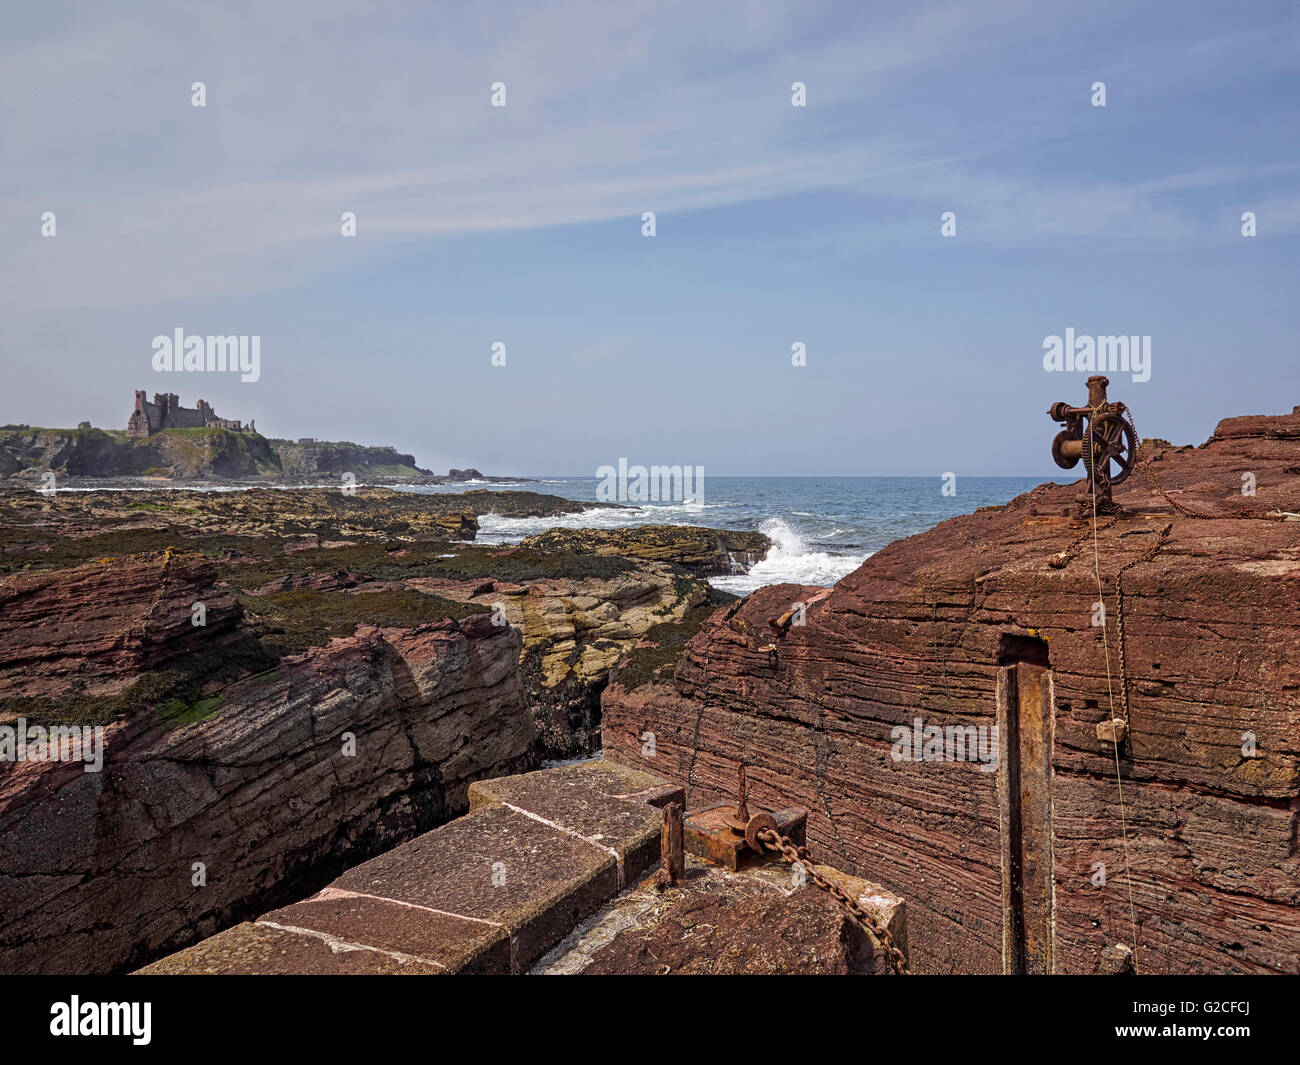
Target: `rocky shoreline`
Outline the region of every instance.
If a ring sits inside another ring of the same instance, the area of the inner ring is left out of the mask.
[[[1202,447],[1146,446],[1152,483],[1135,474],[1114,492],[1119,514],[1098,519],[1095,533],[1074,499],[1082,486],[1045,484],[1003,506],[985,507],[888,546],[832,588],[770,585],[711,615],[681,650],[664,655],[655,669],[617,673],[603,695],[605,758],[685,785],[693,806],[730,797],[740,761],[747,764],[750,801],[766,807],[805,806],[811,851],[849,872],[860,872],[907,900],[914,971],[929,973],[1059,972],[1211,973],[1300,973],[1300,407],[1289,415],[1225,418]],[[1039,936],[1019,955],[1017,927]],[[788,623],[795,603],[804,604],[804,625]],[[992,736],[982,757],[969,744]],[[1012,857],[1030,839],[1029,859]],[[1023,675],[1030,696],[1014,696]]]
[[[85,423],[77,429],[0,425],[0,484],[43,485],[52,474],[60,487],[111,488],[205,485],[248,487],[260,485],[296,486],[316,482],[337,483],[347,474],[355,483],[435,485],[475,481],[518,483],[529,478],[486,477],[474,468],[449,470],[445,476],[417,466],[415,457],[388,446],[359,445],[348,441],[289,440],[265,437],[255,432],[213,426],[163,429],[145,437],[133,437],[124,431],[98,429]]]
[[[770,808],[805,806],[813,852],[909,901],[917,972],[1015,972],[1007,928],[1040,919],[1050,934],[1046,972],[1120,971],[1130,941],[1144,972],[1295,972],[1299,927],[1296,581],[1300,574],[1300,409],[1288,416],[1226,419],[1201,448],[1143,445],[1158,491],[1135,477],[1115,492],[1120,511],[1092,532],[1072,501],[1079,487],[1049,484],[889,545],[832,588],[774,584],[738,600],[708,582],[766,557],[766,536],[689,526],[546,530],[510,547],[475,542],[483,515],[558,519],[593,506],[545,494],[484,489],[434,496],[384,488],[55,493],[0,488],[0,726],[28,722],[104,729],[103,771],[61,761],[21,761],[0,770],[0,972],[122,972],[319,889],[348,869],[466,812],[472,783],[594,753],[685,787],[691,805],[730,797],[738,762],[748,767],[751,800]],[[1011,734],[1008,673],[1047,677],[1050,728],[1045,742],[1006,740],[996,756],[1047,782],[1042,809],[992,762],[895,757],[898,729]],[[1007,857],[1031,824],[1052,859],[1026,868]],[[1038,879],[1008,887],[1011,869],[1027,868]],[[1111,620],[1096,625],[1098,596]]]
[[[471,491],[441,496],[362,487],[351,493],[325,489],[56,493],[0,489],[0,723],[104,727],[104,771],[52,761],[5,764],[0,786],[0,965],[7,972],[118,971],[184,945],[247,915],[310,891],[342,870],[465,811],[469,783],[599,750],[601,694],[621,660],[637,662],[662,641],[679,647],[728,596],[709,587],[706,576],[763,556],[767,538],[686,527],[653,527],[587,535],[557,529],[514,548],[474,543],[481,514],[544,518],[582,511],[591,505],[530,492]],[[32,818],[34,810],[58,810],[58,818]]]

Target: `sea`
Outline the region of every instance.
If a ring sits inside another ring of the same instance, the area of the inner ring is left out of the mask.
[[[945,496],[940,477],[714,477],[707,478],[700,501],[628,504],[619,509],[593,508],[558,517],[508,518],[492,514],[480,515],[479,543],[510,544],[553,527],[614,529],[651,524],[686,524],[738,530],[757,530],[769,536],[773,545],[766,558],[743,572],[711,578],[712,585],[741,596],[766,585],[785,583],[830,586],[886,545],[983,506],[1002,504],[1050,479],[1031,477],[960,477],[949,486],[956,491]],[[562,496],[579,502],[595,502],[601,480],[595,477],[539,477],[515,482],[469,482],[431,486],[405,486],[400,490],[433,494],[453,493],[487,487],[496,490],[526,490]]]

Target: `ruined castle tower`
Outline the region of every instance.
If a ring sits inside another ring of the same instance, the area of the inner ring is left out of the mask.
[[[129,418],[126,433],[127,437],[142,438],[167,428],[218,428],[241,432],[255,432],[251,423],[246,429],[239,420],[220,418],[206,401],[199,399],[196,408],[182,408],[178,395],[173,393],[155,394],[152,402],[147,401],[145,390],[135,390],[135,407]]]

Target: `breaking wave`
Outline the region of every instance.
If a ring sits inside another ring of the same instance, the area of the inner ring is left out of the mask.
[[[767,557],[754,565],[746,573],[709,578],[713,586],[742,596],[766,585],[782,583],[830,586],[859,566],[871,553],[834,553],[809,544],[802,535],[781,518],[770,518],[759,523],[759,529],[773,542]],[[650,524],[709,524],[704,515],[707,510],[736,506],[728,503],[683,503],[620,508],[593,508],[565,515],[531,518],[513,518],[490,514],[481,515],[476,542],[488,544],[511,544],[554,527],[580,529],[618,529]]]
[[[758,529],[773,541],[767,557],[750,568],[748,573],[710,578],[710,585],[737,595],[745,595],[763,586],[784,583],[831,586],[863,563],[872,553],[838,554],[815,549],[795,530],[779,517],[762,521]]]
[[[725,503],[687,503],[615,508],[594,507],[570,514],[521,518],[505,517],[494,514],[484,514],[479,517],[480,527],[476,540],[483,543],[498,544],[516,543],[526,537],[554,528],[579,529],[614,529],[656,524],[673,525],[692,525],[701,524],[707,511],[734,505]]]

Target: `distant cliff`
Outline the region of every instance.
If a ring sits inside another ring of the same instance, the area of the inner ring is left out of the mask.
[[[390,477],[401,478],[431,476],[430,471],[418,468],[412,455],[399,453],[391,447],[367,447],[348,442],[295,442],[274,439],[267,441],[279,459],[281,471],[285,476],[296,477],[318,474],[339,475],[349,471],[360,477]]]
[[[89,428],[67,429],[17,427],[0,429],[0,478],[38,482],[46,471],[72,478],[121,478],[147,476],[181,479],[298,479],[315,475],[352,473],[360,480],[378,478],[407,479],[429,477],[429,471],[418,468],[412,455],[400,453],[390,447],[367,447],[347,442],[298,443],[219,428],[165,429],[146,438],[130,438],[123,432]]]

